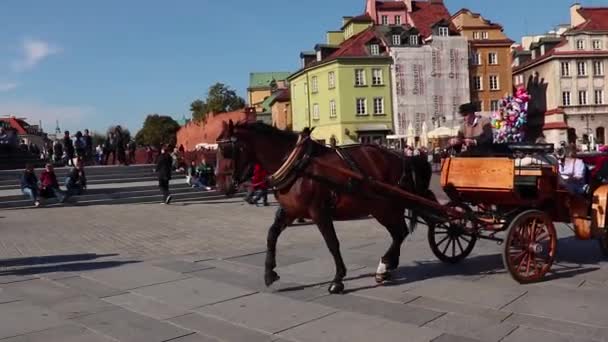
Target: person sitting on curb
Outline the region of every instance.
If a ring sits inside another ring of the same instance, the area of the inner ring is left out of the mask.
[[[38,180],[34,172],[34,168],[31,164],[27,164],[25,170],[21,177],[21,190],[23,194],[27,196],[31,200],[32,200],[35,207],[39,207],[40,203],[38,197]]]
[[[213,181],[214,170],[212,165],[208,163],[205,157],[203,157],[202,160],[197,169],[198,176],[198,180],[201,187],[205,188],[207,191],[211,190],[212,181]]]
[[[66,181],[67,197],[70,197],[76,195],[81,195],[86,188],[86,177],[82,160],[78,159],[76,162],[76,166],[71,169]]]
[[[63,191],[60,190],[60,187],[55,174],[53,165],[49,163],[45,165],[45,170],[41,173],[40,178],[40,193],[41,197],[46,198],[51,198],[56,197],[59,201],[61,203],[65,202],[66,196]]]

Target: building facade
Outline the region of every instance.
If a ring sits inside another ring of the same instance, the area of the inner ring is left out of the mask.
[[[272,123],[273,126],[283,130],[293,130],[290,88],[281,91],[275,96],[270,103]]]
[[[547,140],[556,143],[563,141],[576,142],[585,146],[591,139],[601,144],[606,144],[606,127],[608,127],[608,104],[606,96],[608,89],[608,80],[605,70],[608,60],[608,7],[589,8],[575,4],[570,9],[571,18],[569,28],[559,33],[536,37],[529,46],[524,45],[514,53],[513,72],[514,82],[527,87],[533,97],[531,106],[534,111],[539,113],[539,118]]]
[[[451,21],[462,36],[466,38],[469,43],[470,51],[470,78],[471,100],[477,103],[480,112],[494,112],[498,110],[500,101],[503,97],[512,93],[513,88],[511,47],[514,42],[504,34],[502,26],[487,20],[478,13],[474,13],[467,9],[462,9],[452,16]]]
[[[263,103],[277,88],[286,88],[285,80],[287,79],[291,72],[253,72],[255,73],[250,73],[249,86],[247,90],[247,101],[249,106],[255,108],[257,113],[261,113],[264,112]]]

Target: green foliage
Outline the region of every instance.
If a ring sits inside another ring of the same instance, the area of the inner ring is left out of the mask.
[[[221,83],[216,83],[208,89],[207,97],[205,101],[198,99],[192,102],[190,110],[191,110],[193,120],[202,122],[209,113],[218,113],[229,112],[241,109],[245,107],[245,100],[237,95],[235,90]]]
[[[156,114],[152,114],[147,116],[142,129],[137,134],[135,138],[137,144],[141,146],[148,145],[159,147],[162,145],[170,145],[175,146],[177,140],[176,133],[180,129],[180,125],[170,116],[164,116]]]

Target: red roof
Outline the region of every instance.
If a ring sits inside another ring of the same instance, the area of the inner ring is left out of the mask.
[[[407,10],[407,7],[405,3],[400,1],[376,1],[376,6],[377,10]]]
[[[564,110],[561,108],[556,108],[554,109],[548,110],[545,112],[545,116],[548,116],[558,114],[565,114]]]
[[[567,124],[564,122],[553,122],[551,123],[546,123],[543,128],[543,130],[560,129],[567,129],[569,128]]]
[[[275,98],[273,102],[287,102],[291,100],[290,88],[286,88],[280,91],[280,92]]]
[[[451,22],[451,16],[445,5],[441,2],[419,1],[412,1],[412,10],[411,17],[415,26],[424,38],[429,37],[432,33],[432,26],[443,19],[450,22],[450,28],[454,30],[453,24]]]
[[[9,126],[17,131],[17,134],[23,135],[27,134],[26,127],[28,126],[26,122],[21,119],[20,119],[13,117],[10,117],[6,118],[0,118],[0,121],[8,123],[8,127]]]
[[[594,8],[582,8],[578,9],[579,14],[587,20],[585,22],[573,28],[572,31],[608,31],[608,7],[596,7]]]
[[[375,37],[376,35],[374,27],[370,27],[345,41],[341,44],[339,49],[334,52],[325,59],[323,61],[335,59],[341,57],[360,57],[369,55],[365,44]]]
[[[551,49],[548,51],[543,55],[534,59],[532,59],[521,65],[514,68],[513,67],[513,72],[518,71],[531,65],[545,60],[554,55],[561,54],[571,54],[572,52],[565,53],[560,51],[560,52],[556,51],[557,48],[565,46],[568,43],[566,39],[562,39],[562,41],[556,45]],[[574,53],[581,54],[581,53],[582,52],[578,51]]]

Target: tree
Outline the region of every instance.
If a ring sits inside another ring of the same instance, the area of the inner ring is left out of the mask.
[[[196,121],[202,121],[210,113],[220,113],[229,112],[241,109],[245,107],[245,100],[237,95],[235,90],[221,83],[216,83],[209,88],[205,102],[199,99],[192,102],[190,110],[192,111],[192,118]]]
[[[137,134],[135,140],[138,145],[149,145],[159,147],[162,145],[170,145],[175,146],[177,141],[176,132],[180,129],[180,125],[170,116],[164,116],[156,114],[152,114],[147,116],[142,128]]]

